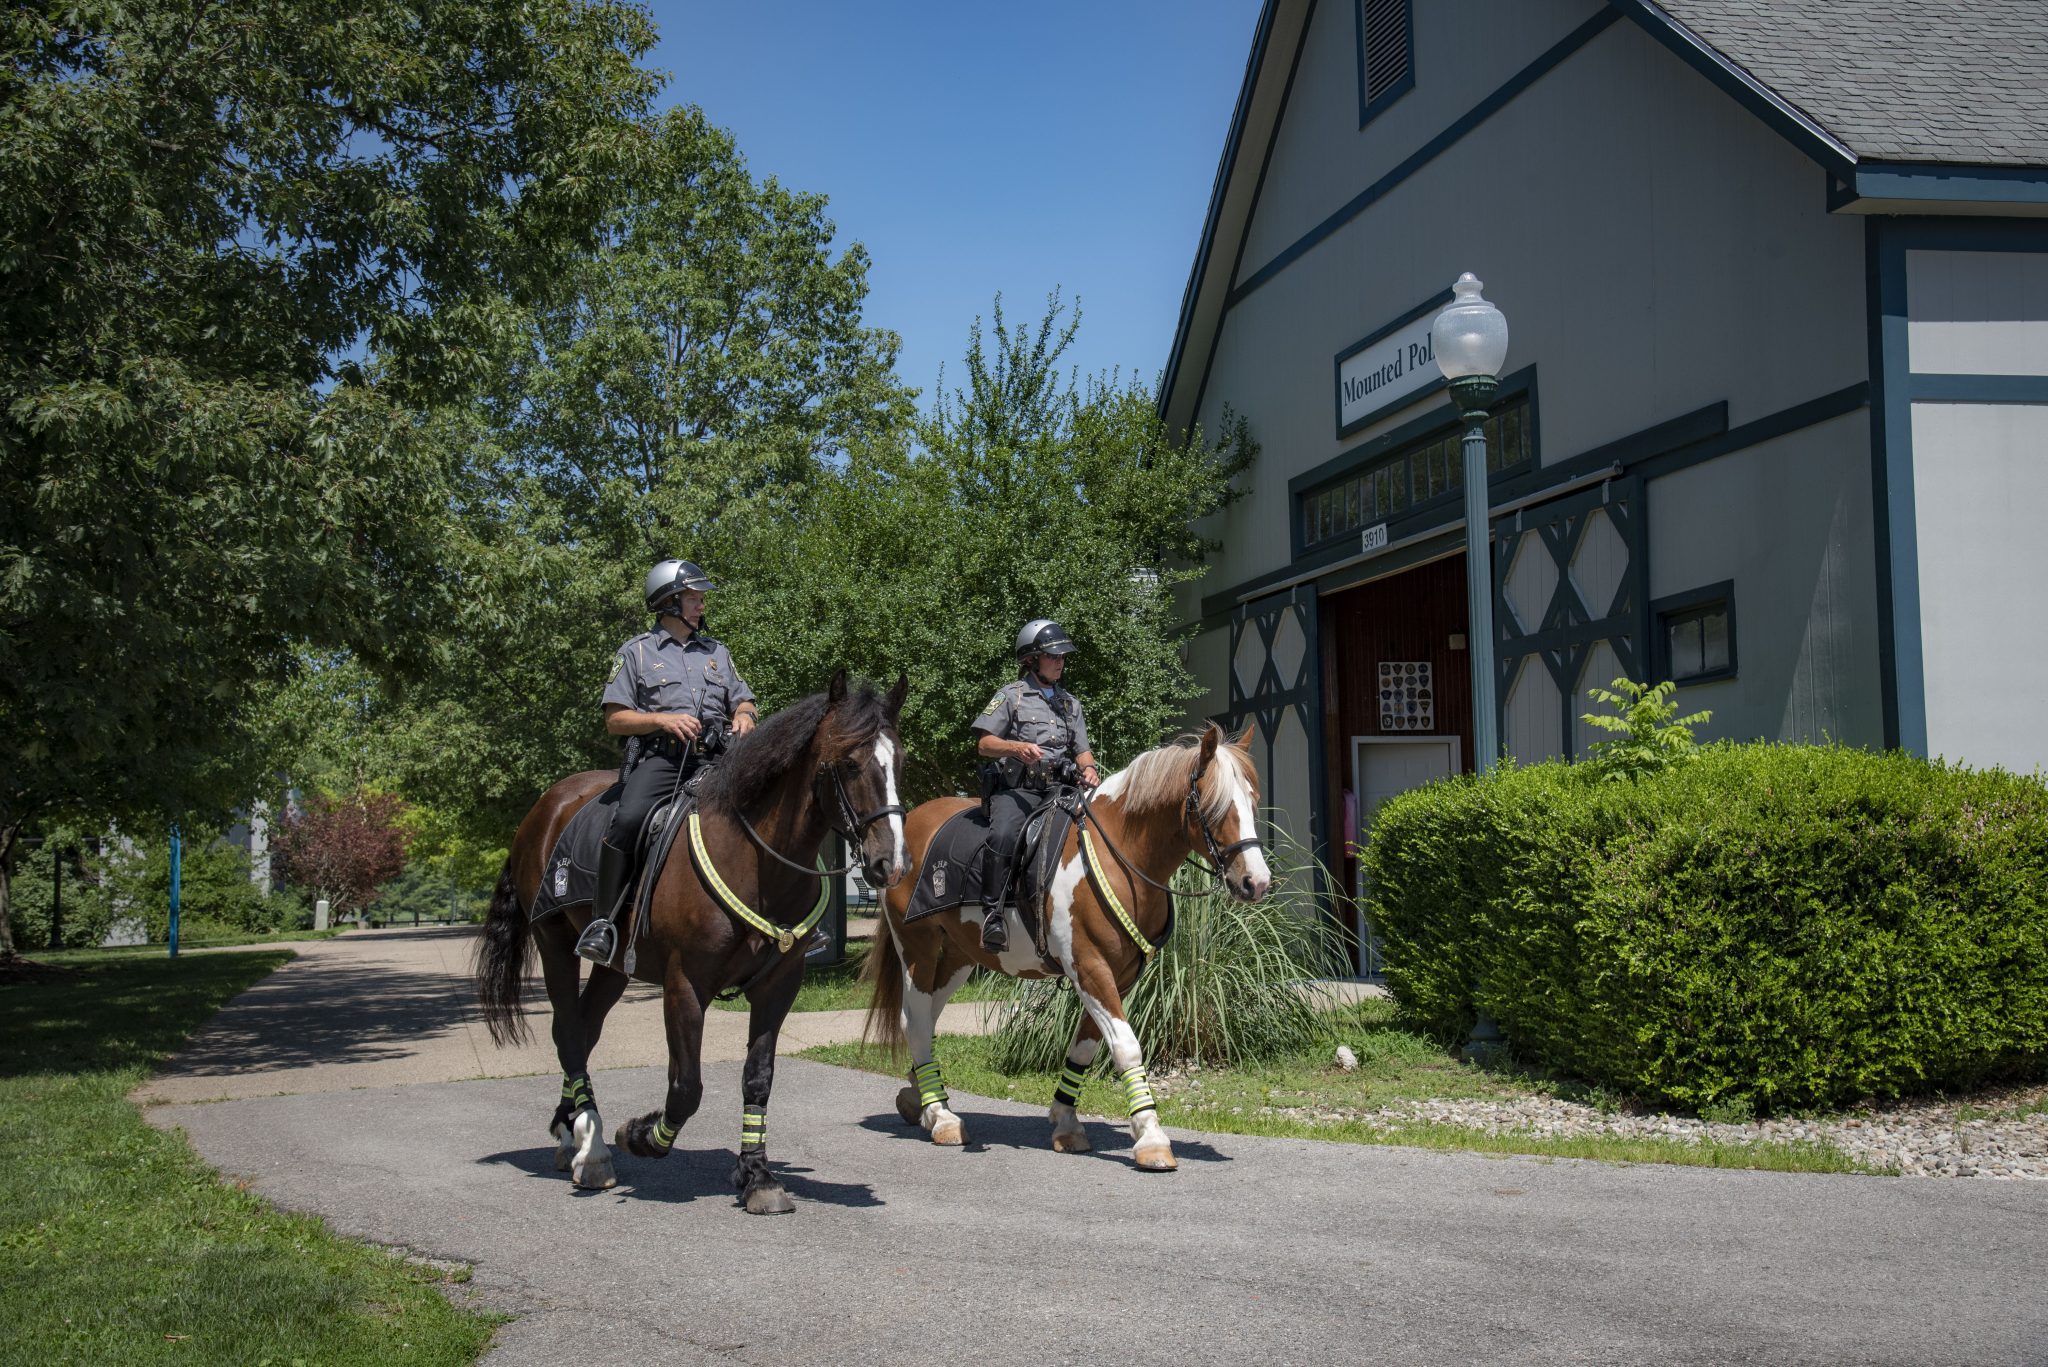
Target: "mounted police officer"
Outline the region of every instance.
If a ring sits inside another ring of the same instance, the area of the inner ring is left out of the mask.
[[[639,832],[652,809],[677,791],[708,758],[723,748],[727,735],[745,735],[758,718],[753,692],[737,674],[727,647],[704,632],[705,593],[715,587],[700,567],[686,560],[664,560],[649,571],[645,581],[645,603],[658,616],[655,629],[629,639],[618,649],[602,699],[606,731],[628,738],[625,781],[600,851],[593,919],[580,938],[575,951],[597,963],[610,964],[619,944],[613,919],[631,882]]]
[[[1053,783],[1076,776],[1090,788],[1100,782],[1079,700],[1060,686],[1066,656],[1077,648],[1061,627],[1049,619],[1035,619],[1024,626],[1015,639],[1020,678],[999,690],[971,728],[978,733],[977,752],[995,766],[994,783],[988,806],[990,830],[983,871],[984,915],[983,948],[1000,954],[1008,939],[1003,905],[1026,819],[1045,799],[1045,790]]]

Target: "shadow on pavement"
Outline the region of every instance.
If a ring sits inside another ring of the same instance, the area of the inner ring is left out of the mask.
[[[663,1160],[642,1159],[615,1148],[612,1152],[620,1184],[608,1194],[682,1205],[704,1199],[720,1199],[739,1204],[730,1178],[738,1158],[732,1150],[691,1151],[678,1148]],[[869,1184],[828,1182],[807,1175],[814,1170],[770,1162],[777,1178],[795,1200],[853,1208],[871,1208],[886,1205]],[[511,1167],[536,1178],[560,1184],[566,1194],[576,1197],[600,1196],[607,1192],[578,1190],[554,1165],[554,1148],[550,1146],[492,1153],[478,1159],[478,1163]]]
[[[1050,1123],[1042,1116],[981,1113],[960,1105],[962,1098],[954,1096],[954,1108],[968,1129],[968,1151],[1002,1148],[1025,1150],[1050,1150]],[[1127,1130],[1111,1121],[1083,1121],[1091,1149],[1083,1156],[1129,1166],[1131,1141]],[[928,1145],[930,1141],[923,1131],[906,1125],[892,1112],[874,1114],[859,1121],[861,1128],[898,1139]],[[1173,1139],[1173,1151],[1179,1159],[1196,1162],[1230,1162],[1235,1160],[1207,1143],[1183,1137]]]

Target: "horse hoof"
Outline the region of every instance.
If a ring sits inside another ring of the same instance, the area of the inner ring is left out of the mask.
[[[612,1188],[617,1181],[614,1167],[608,1155],[603,1160],[586,1163],[572,1172],[573,1183],[578,1189],[601,1190]]]
[[[931,1140],[936,1144],[944,1146],[960,1146],[968,1142],[964,1125],[957,1117],[948,1115],[937,1122],[931,1130]]]
[[[905,1125],[915,1127],[921,1126],[922,1107],[915,1089],[907,1086],[900,1089],[896,1096],[896,1108]]]
[[[575,1149],[575,1143],[567,1127],[559,1124],[551,1127],[551,1134],[556,1142],[555,1163],[555,1170],[559,1172],[569,1171],[572,1165]]]
[[[791,1214],[795,1209],[794,1203],[784,1189],[778,1185],[758,1186],[746,1194],[745,1207],[748,1213],[758,1215]]]
[[[1070,1132],[1055,1132],[1052,1141],[1054,1151],[1068,1153],[1086,1153],[1093,1149],[1085,1133],[1080,1130]]]
[[[1177,1160],[1169,1147],[1163,1145],[1153,1148],[1142,1148],[1136,1151],[1134,1158],[1136,1167],[1142,1171],[1165,1172],[1177,1170]]]

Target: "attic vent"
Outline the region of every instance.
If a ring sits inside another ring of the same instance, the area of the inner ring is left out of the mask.
[[[1361,125],[1413,84],[1411,0],[1359,0],[1359,52],[1361,87]]]

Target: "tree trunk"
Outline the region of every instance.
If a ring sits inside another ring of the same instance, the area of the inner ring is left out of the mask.
[[[19,822],[0,828],[0,962],[11,961],[18,957],[11,930],[11,893],[12,867],[20,827]]]

